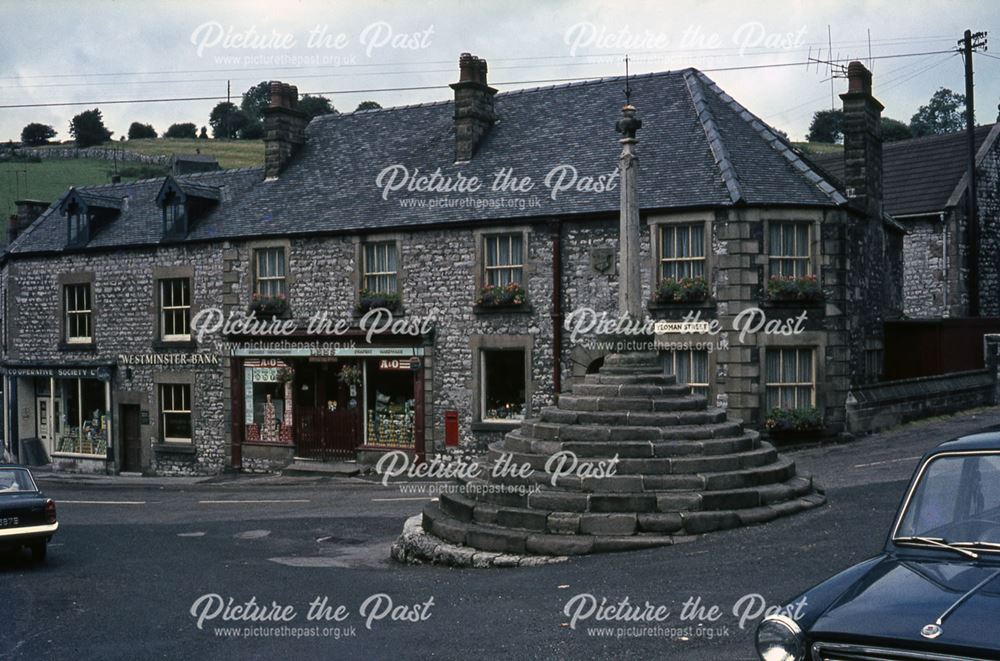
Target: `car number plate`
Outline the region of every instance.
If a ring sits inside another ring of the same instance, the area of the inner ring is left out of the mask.
[[[19,517],[0,517],[0,528],[15,527],[19,525]]]

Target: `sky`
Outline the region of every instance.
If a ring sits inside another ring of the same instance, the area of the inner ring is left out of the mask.
[[[631,1],[627,2],[522,0],[488,1],[433,0],[421,2],[145,0],[114,1],[0,0],[0,105],[87,102],[81,106],[0,108],[0,140],[17,139],[28,122],[50,124],[58,131],[57,140],[68,140],[68,120],[83,110],[99,106],[116,139],[134,122],[151,123],[160,133],[175,121],[207,125],[210,109],[227,95],[227,81],[237,104],[241,93],[260,80],[280,80],[298,86],[300,92],[324,93],[339,111],[352,111],[361,100],[374,100],[385,106],[449,99],[448,83],[458,80],[458,54],[469,51],[489,61],[489,82],[502,91],[548,84],[555,80],[593,78],[623,74],[626,52],[634,73],[698,67],[747,108],[797,141],[804,138],[814,111],[831,107],[831,67],[808,60],[869,60],[869,40],[875,95],[886,107],[883,115],[906,121],[941,86],[964,92],[963,59],[953,52],[964,30],[986,31],[1000,41],[1000,3],[990,0],[953,2],[893,1]],[[1000,94],[1000,42],[995,50],[975,56],[977,121],[995,122]],[[152,103],[143,99],[211,97],[211,99]],[[833,93],[845,91],[846,80],[832,77]]]

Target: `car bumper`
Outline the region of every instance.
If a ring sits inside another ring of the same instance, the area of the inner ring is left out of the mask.
[[[0,546],[4,546],[14,544],[19,544],[28,541],[34,541],[43,538],[47,539],[52,537],[58,529],[59,522],[51,524],[0,529]]]

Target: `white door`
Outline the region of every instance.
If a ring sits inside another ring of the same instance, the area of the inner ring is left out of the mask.
[[[39,397],[36,399],[37,415],[36,422],[37,436],[43,443],[44,447],[51,448],[51,431],[49,427],[49,408],[51,401],[49,397]]]

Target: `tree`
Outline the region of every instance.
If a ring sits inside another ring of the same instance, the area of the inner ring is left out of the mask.
[[[355,111],[375,110],[383,108],[379,103],[371,100],[362,101],[357,107]]]
[[[208,139],[207,128],[206,126],[202,126],[200,132],[198,136],[199,139]]]
[[[100,144],[109,141],[113,133],[104,126],[102,112],[97,108],[77,114],[70,122],[70,133],[79,147],[87,147]]]
[[[209,124],[212,128],[214,138],[234,138],[238,137],[240,131],[245,128],[249,121],[246,115],[238,108],[233,104],[229,102],[220,102],[213,109],[210,115]]]
[[[337,112],[328,98],[320,96],[303,95],[298,103],[298,109],[303,112],[311,119],[317,116],[329,114],[336,114]]]
[[[154,139],[158,137],[157,132],[151,124],[142,124],[138,122],[133,122],[128,129],[128,140],[145,139]]]
[[[890,142],[907,139],[912,137],[912,133],[908,125],[901,121],[886,117],[882,117],[881,122],[882,136],[883,142]]]
[[[239,132],[239,138],[246,140],[258,140],[264,138],[264,126],[262,122],[248,122]]]
[[[195,124],[187,122],[189,123],[175,123],[170,126],[162,136],[165,138],[193,139],[197,137],[197,128]]]
[[[835,110],[821,110],[815,112],[806,137],[807,141],[812,142],[835,143],[843,139],[843,111],[839,109]]]
[[[28,146],[35,146],[47,144],[49,140],[55,136],[56,132],[52,126],[32,122],[28,124],[22,129],[21,136],[21,143]]]
[[[243,94],[240,109],[246,116],[250,123],[257,122],[263,122],[263,110],[270,105],[270,81],[263,81],[251,87]]]
[[[928,104],[920,107],[910,120],[910,129],[914,137],[954,132],[962,130],[965,125],[965,96],[954,92],[949,89],[942,87],[933,94]]]

